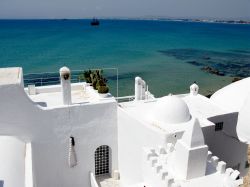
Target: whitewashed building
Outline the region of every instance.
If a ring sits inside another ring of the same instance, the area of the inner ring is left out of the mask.
[[[35,87],[31,85],[27,88],[24,88],[22,68],[0,68],[0,187],[96,187],[100,186],[113,187],[212,187],[235,187],[242,184],[242,177],[247,173],[249,165],[247,161],[247,149],[250,142],[250,77],[232,84],[216,92],[210,99],[198,94],[199,88],[197,84],[190,85],[190,93],[179,95],[170,95],[160,98],[156,98],[149,92],[145,81],[139,77],[135,77],[135,96],[133,101],[117,103],[116,99],[109,94],[104,97],[96,92],[92,87],[85,83],[70,83],[71,75],[69,68],[63,67],[60,71],[61,85]]]

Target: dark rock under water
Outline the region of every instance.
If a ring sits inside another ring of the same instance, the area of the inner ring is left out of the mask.
[[[192,49],[186,48],[188,49],[177,49],[159,50],[158,52],[164,55],[171,57],[173,57],[186,63],[193,64],[191,65],[199,66],[203,67],[202,70],[207,71],[206,72],[222,76],[225,75],[235,77],[246,77],[250,76],[250,51],[244,50],[229,50],[225,52],[197,49]],[[205,67],[209,67],[210,68],[205,68]]]
[[[216,69],[209,66],[206,66],[200,69],[206,72],[220,76],[224,76],[225,74],[220,72],[220,71]]]

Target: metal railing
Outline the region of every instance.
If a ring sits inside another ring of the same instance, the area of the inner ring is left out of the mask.
[[[60,76],[59,72],[44,72],[42,73],[34,73],[24,74],[24,86],[27,87],[28,85],[43,86],[56,85],[60,84]],[[119,96],[119,72],[118,68],[91,68],[86,70],[103,70],[104,72],[105,77],[110,81],[112,86],[114,86],[115,84],[116,90],[112,89],[113,92],[116,92],[116,98],[120,97]],[[82,69],[84,70],[71,70],[71,82],[74,83],[83,82],[85,81],[79,78],[79,76],[87,69]],[[114,71],[114,74],[109,75],[108,73],[107,75],[107,71]],[[115,82],[117,83],[112,83]]]
[[[129,96],[116,97],[117,102],[122,102],[129,101],[133,101],[135,98],[135,96],[133,95]]]
[[[44,73],[37,73],[25,74],[24,77],[24,83],[25,87],[28,85],[33,84],[36,86],[42,86],[53,85],[60,84],[60,77],[59,73],[53,72],[46,72]],[[71,72],[71,82],[74,83],[84,81],[78,78],[79,76],[82,72],[80,71],[73,71],[75,72]]]

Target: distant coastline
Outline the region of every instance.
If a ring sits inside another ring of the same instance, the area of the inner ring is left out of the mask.
[[[160,18],[149,17],[151,18],[102,18],[104,19],[108,19],[129,20],[147,20],[152,21],[150,20],[161,21],[171,21],[188,22],[194,22],[211,23],[217,23],[234,24],[250,24],[250,20],[238,19],[211,19],[193,18],[164,18],[158,17]]]
[[[217,23],[234,24],[250,24],[250,18],[249,20],[239,19],[212,19],[194,18],[170,18],[156,17],[152,17],[132,18],[120,17],[116,18],[110,17],[101,17],[98,19],[111,20],[140,20],[157,21],[168,21],[185,22],[193,22],[210,23]],[[93,19],[91,18],[83,18],[86,19]],[[63,20],[68,20],[66,19],[60,19]]]
[[[219,23],[234,24],[250,24],[250,21],[240,20],[226,20],[220,19],[222,20],[218,19],[168,19],[171,21],[175,21],[190,22],[197,22],[212,23]]]
[[[186,22],[191,22],[210,23],[219,23],[224,24],[222,23],[229,24],[245,24],[249,25],[250,23],[250,18],[249,20],[241,19],[216,19],[210,18],[206,19],[200,18],[173,18],[155,17],[141,17],[136,18],[116,17],[100,17],[97,19],[104,20],[139,20],[158,21],[167,21]],[[86,18],[40,18],[42,19],[38,18],[32,19],[34,18],[16,19],[4,19],[0,18],[0,20],[59,20],[63,21],[72,20],[92,20],[91,16]]]

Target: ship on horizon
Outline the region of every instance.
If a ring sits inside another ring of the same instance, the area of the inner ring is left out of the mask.
[[[99,20],[97,18],[93,18],[90,24],[92,25],[90,26],[99,26],[100,24]]]

